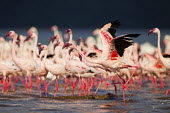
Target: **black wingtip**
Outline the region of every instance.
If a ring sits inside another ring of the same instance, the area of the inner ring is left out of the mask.
[[[119,28],[121,24],[120,24],[119,20],[114,20],[116,21],[111,22],[111,27],[115,28]]]
[[[136,38],[142,34],[127,34],[126,37],[129,37]]]

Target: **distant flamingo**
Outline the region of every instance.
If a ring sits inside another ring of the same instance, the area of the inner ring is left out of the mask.
[[[34,60],[30,59],[19,58],[16,56],[15,49],[15,44],[17,43],[15,43],[17,39],[16,33],[14,31],[10,31],[7,35],[6,33],[6,37],[8,36],[12,38],[13,39],[12,46],[12,52],[11,56],[12,54],[12,59],[14,62],[19,68],[26,76],[26,92],[29,87],[31,94],[32,92],[32,77],[31,77],[34,71],[35,71],[35,67],[36,65]]]
[[[151,30],[148,32],[148,35],[152,33],[157,33],[158,37],[157,36],[158,40],[158,44],[157,42],[158,50],[159,57],[161,61],[165,67],[168,71],[169,73],[170,71],[170,57],[164,57],[161,52],[160,41],[161,36],[160,38],[161,33],[160,35],[160,30],[157,28],[155,28]],[[166,96],[168,93],[169,90],[170,92],[170,89],[166,91]],[[169,54],[169,56],[170,56],[170,55]]]
[[[62,76],[64,77],[67,73],[66,69],[65,71],[65,66],[61,64],[51,63],[52,62],[49,63],[46,58],[45,56],[43,61],[45,66],[45,67],[49,72],[55,76],[57,77],[55,77],[56,79],[55,87],[56,91],[54,95],[55,97],[58,91],[58,79],[61,75]],[[53,79],[45,86],[46,88],[47,89],[49,85],[50,84],[55,80]],[[46,55],[48,50],[48,49],[45,45],[44,48],[45,51],[46,49]]]

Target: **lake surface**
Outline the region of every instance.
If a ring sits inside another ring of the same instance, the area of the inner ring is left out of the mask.
[[[90,99],[63,99],[53,98],[54,84],[50,85],[49,90],[48,97],[40,97],[39,92],[35,86],[33,89],[33,93],[29,94],[25,93],[25,88],[20,82],[16,84],[16,92],[9,92],[8,94],[4,94],[0,93],[0,112],[3,113],[28,113],[26,112],[33,113],[55,113],[53,112],[62,113],[112,113],[110,112],[117,113],[156,113],[154,112],[161,113],[166,113],[170,112],[170,95],[164,95],[165,91],[170,88],[167,81],[165,88],[153,88],[150,81],[144,81],[142,87],[137,86],[131,88],[130,87],[131,91],[126,91],[126,96],[127,102],[123,102],[123,100],[121,96],[122,94],[121,88],[118,88],[118,96],[117,101],[115,98],[111,99],[98,100]],[[138,33],[143,34],[138,38],[134,41],[140,43],[149,42],[156,46],[157,42],[157,36],[154,34],[148,37],[147,34],[150,29],[121,29],[117,31],[117,36],[124,34],[131,33]],[[43,28],[45,29],[39,29],[39,42],[44,44],[48,44],[48,40],[53,34],[49,29]],[[87,29],[72,29],[75,40],[81,36],[84,40],[88,36],[90,36],[93,29],[89,28]],[[98,92],[98,95],[103,95],[109,93],[115,93],[111,85],[107,90],[103,90],[102,86]],[[66,95],[67,92],[71,92],[69,90],[64,91],[62,86],[60,86],[58,96]],[[13,30],[20,34],[26,35],[26,29],[22,29],[14,28]],[[3,35],[12,29],[0,29],[0,36],[5,36]],[[170,33],[170,29],[162,29],[162,37],[166,34]],[[67,29],[61,29],[63,32]],[[68,93],[69,96],[72,93]]]
[[[137,85],[134,87],[130,87],[131,91],[126,91],[126,96],[127,102],[123,102],[123,100],[121,96],[122,94],[121,88],[118,88],[118,96],[117,101],[115,98],[98,100],[92,99],[61,99],[53,97],[54,89],[54,84],[50,85],[48,95],[48,97],[46,97],[42,93],[42,97],[39,96],[39,91],[34,86],[33,90],[33,94],[29,94],[25,92],[25,88],[19,83],[16,84],[16,92],[10,92],[7,94],[0,94],[0,112],[5,113],[28,113],[26,112],[33,113],[51,113],[55,112],[60,113],[98,113],[96,112],[103,113],[112,113],[110,112],[119,113],[149,113],[153,112],[168,113],[170,110],[170,95],[164,95],[165,91],[168,87],[168,84],[164,89],[158,88],[152,88],[150,82],[142,82],[144,83],[142,87],[141,88]],[[101,87],[97,94],[98,95],[102,95],[108,93],[114,93],[113,86],[109,86],[107,90],[105,90]],[[71,95],[70,90],[68,89],[64,91],[62,86],[60,86],[59,90],[58,97],[65,95]]]

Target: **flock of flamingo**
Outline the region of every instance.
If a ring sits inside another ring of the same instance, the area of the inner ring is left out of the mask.
[[[170,79],[169,73],[170,69],[170,39],[167,35],[164,40],[165,48],[165,53],[161,53],[160,40],[160,31],[157,27],[149,31],[148,35],[151,33],[157,33],[158,37],[158,47],[147,46],[143,46],[133,42],[133,38],[137,38],[140,34],[127,34],[119,36],[115,36],[116,30],[120,25],[120,21],[115,21],[105,25],[100,29],[98,29],[93,32],[96,37],[88,37],[84,42],[80,37],[77,42],[73,40],[73,34],[71,28],[66,31],[67,35],[63,38],[56,26],[54,26],[50,29],[54,31],[54,36],[50,38],[50,42],[49,45],[43,45],[40,43],[38,43],[38,31],[34,28],[28,30],[28,36],[19,35],[13,31],[9,31],[5,36],[0,38],[0,70],[1,75],[0,77],[0,81],[2,88],[2,93],[8,93],[9,88],[15,91],[15,85],[19,80],[25,87],[27,93],[32,93],[32,88],[36,86],[40,91],[40,97],[42,93],[43,88],[44,92],[48,92],[48,86],[53,82],[55,82],[55,91],[54,96],[56,96],[58,91],[59,85],[58,79],[63,80],[64,88],[65,90],[69,85],[72,89],[73,96],[75,92],[75,90],[78,91],[78,95],[86,95],[91,93],[91,90],[95,88],[95,95],[102,84],[106,90],[109,85],[115,89],[115,94],[117,94],[117,85],[121,86],[124,100],[125,100],[125,90],[130,90],[128,85],[136,82],[140,85],[142,85],[142,79],[147,78],[151,81],[153,86],[156,87],[160,86],[162,89],[165,85],[165,79]],[[166,90],[166,95],[167,95],[170,90]],[[9,37],[8,42],[5,38]],[[45,86],[42,88],[42,83]]]

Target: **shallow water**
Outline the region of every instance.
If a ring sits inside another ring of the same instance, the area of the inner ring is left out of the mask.
[[[57,98],[61,96],[72,95],[72,94],[69,88],[67,90],[63,90],[63,88],[60,84],[59,92],[57,97],[53,97],[54,91],[54,84],[50,85],[48,95],[48,97],[42,94],[42,97],[39,96],[39,92],[37,88],[33,86],[33,93],[29,94],[25,92],[25,88],[19,83],[16,84],[16,91],[14,92],[10,92],[7,94],[0,94],[0,112],[7,113],[29,112],[30,113],[51,113],[55,112],[66,113],[73,113],[71,112],[78,113],[90,113],[90,112],[94,113],[98,112],[103,113],[108,113],[112,112],[119,113],[142,113],[161,112],[168,113],[170,110],[170,95],[164,95],[165,91],[168,87],[167,85],[164,89],[158,88],[153,88],[151,87],[151,83],[145,82],[142,87],[138,87],[136,84],[137,87],[130,87],[131,91],[126,91],[126,96],[127,102],[123,102],[123,100],[121,96],[122,94],[121,88],[118,88],[118,95],[117,99],[113,98],[109,99],[79,99],[69,99]],[[108,93],[114,93],[113,86],[109,86],[107,90],[105,90],[101,87],[97,95],[102,95]],[[91,90],[92,94],[95,91]]]
[[[22,112],[27,113],[27,112],[32,113],[52,113],[56,112],[65,113],[98,113],[96,112],[104,113],[108,113],[112,112],[119,113],[141,113],[162,112],[166,113],[170,112],[170,94],[166,96],[164,94],[166,90],[169,86],[167,85],[164,89],[158,88],[152,88],[151,86],[151,82],[145,82],[143,86],[140,88],[131,88],[130,87],[131,91],[126,91],[126,96],[127,102],[123,102],[123,98],[119,95],[122,95],[121,88],[119,88],[118,93],[119,96],[117,100],[115,99],[104,100],[84,99],[65,99],[51,98],[54,92],[54,87],[51,85],[49,88],[49,92],[48,97],[44,98],[39,96],[39,92],[35,86],[32,94],[29,94],[25,93],[25,88],[19,83],[16,84],[16,92],[9,92],[8,94],[4,94],[0,93],[0,112],[5,113],[18,113]],[[140,33],[142,34],[137,40],[136,38],[134,42],[143,43],[147,41],[152,42],[156,47],[157,41],[156,35],[152,35],[148,38],[147,33],[150,29],[123,29],[121,30],[117,32],[117,36],[122,34],[131,33]],[[48,29],[40,29],[39,32],[39,42],[40,42],[44,44],[48,44],[48,39],[54,34]],[[93,29],[73,29],[73,33],[75,38],[82,37],[84,38],[90,35]],[[114,93],[113,89],[115,89],[110,86],[106,91],[101,88],[98,93],[98,95],[101,95],[109,93]],[[71,91],[63,91],[63,87],[60,87],[58,95],[59,96],[70,94],[71,94]],[[16,29],[14,28],[13,30],[20,34],[26,34],[26,29]],[[12,29],[1,29],[0,34],[2,36],[6,33]],[[166,29],[162,30],[162,36],[163,36],[168,33],[169,33],[170,30]],[[63,32],[66,29],[62,29]]]

